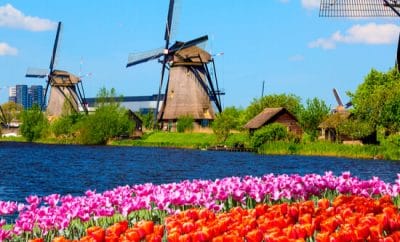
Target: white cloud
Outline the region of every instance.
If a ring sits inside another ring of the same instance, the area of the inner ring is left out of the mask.
[[[0,42],[0,56],[12,55],[16,55],[18,54],[18,50],[15,48],[10,46],[6,43],[2,42]]]
[[[304,56],[299,54],[295,55],[289,57],[289,61],[295,62],[299,62],[304,60]]]
[[[319,8],[320,4],[320,0],[301,0],[301,3],[304,8],[308,9],[312,9]]]
[[[11,4],[7,4],[0,7],[0,26],[19,29],[23,29],[33,31],[45,31],[55,29],[58,24],[47,19],[42,19],[38,17],[26,16],[20,11],[12,6]]]
[[[312,48],[335,49],[337,43],[356,44],[380,45],[385,44],[391,44],[396,42],[400,31],[400,26],[393,24],[383,24],[379,25],[375,23],[371,23],[364,25],[355,25],[349,29],[343,35],[339,30],[333,34],[328,38],[320,38],[316,40],[309,43],[309,47]]]

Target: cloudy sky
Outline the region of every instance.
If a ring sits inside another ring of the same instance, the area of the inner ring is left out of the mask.
[[[400,27],[396,18],[319,18],[319,0],[256,0],[252,1],[238,0],[223,1],[207,0],[200,1],[180,0],[179,14],[176,15],[177,29],[174,40],[186,41],[206,34],[210,37],[205,49],[214,54],[225,53],[215,58],[219,81],[226,94],[223,98],[223,106],[245,107],[255,98],[260,98],[263,80],[265,83],[265,94],[290,93],[300,96],[304,100],[316,97],[323,99],[332,107],[336,105],[331,88],[337,88],[345,103],[347,99],[345,91],[354,91],[371,69],[386,71],[394,65]],[[0,1],[0,88],[0,104],[8,99],[6,87],[18,84],[45,84],[45,80],[24,77],[26,70],[31,67],[48,68],[58,20],[64,23],[56,67],[77,74],[92,73],[84,81],[86,96],[94,97],[101,87],[113,88],[121,95],[150,95],[157,92],[161,66],[155,61],[125,69],[128,53],[149,50],[163,46],[164,29],[169,0],[165,0],[73,1],[28,1],[24,0]]]

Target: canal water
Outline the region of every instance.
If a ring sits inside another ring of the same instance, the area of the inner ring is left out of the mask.
[[[336,175],[340,175],[344,171],[349,171],[354,175],[364,179],[369,179],[376,176],[387,182],[394,182],[400,172],[400,163],[396,162],[380,160],[362,160],[342,158],[323,157],[287,156],[267,156],[250,153],[238,153],[230,152],[159,148],[62,145],[52,145],[21,143],[0,142],[0,200],[23,202],[27,196],[34,194],[41,196],[53,193],[79,195],[90,189],[100,192],[122,185],[131,185],[151,182],[157,184],[181,181],[187,179],[213,179],[231,176],[243,176],[248,175],[259,176],[270,173],[279,174],[302,174],[313,173],[322,174],[326,171],[332,171]]]

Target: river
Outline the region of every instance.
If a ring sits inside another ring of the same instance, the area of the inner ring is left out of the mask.
[[[400,172],[400,162],[380,160],[361,160],[344,158],[328,157],[282,156],[268,156],[251,153],[240,153],[216,151],[139,147],[57,145],[5,142],[0,142],[0,200],[24,202],[27,196],[34,194],[41,196],[56,193],[63,194],[82,195],[86,190],[91,189],[100,192],[122,185],[131,185],[151,182],[157,184],[181,181],[187,179],[214,179],[229,176],[243,176],[248,175],[259,176],[270,173],[279,174],[300,174],[315,173],[322,174],[326,171],[333,171],[335,175],[340,175],[344,171],[349,171],[354,175],[364,179],[369,179],[376,176],[387,182],[394,182]]]

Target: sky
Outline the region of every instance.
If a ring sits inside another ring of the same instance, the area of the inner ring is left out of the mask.
[[[336,87],[344,103],[350,99],[345,92],[354,92],[372,68],[385,72],[394,66],[400,26],[397,18],[319,18],[319,0],[179,0],[179,13],[174,16],[177,30],[172,41],[187,41],[206,34],[210,37],[205,48],[212,54],[225,53],[214,57],[220,87],[227,93],[222,98],[223,107],[233,106],[245,108],[256,98],[261,97],[263,81],[265,82],[264,95],[285,93],[299,96],[303,102],[315,97],[323,100],[333,108],[337,105],[331,89]],[[129,53],[141,52],[164,46],[164,34],[169,0],[84,0],[46,0],[36,1],[16,0],[0,1],[0,88],[0,104],[8,100],[7,87],[19,84],[35,85],[40,84],[45,85],[45,79],[25,78],[27,68],[48,68],[56,32],[57,21],[63,22],[62,36],[55,69],[66,70],[77,75],[86,75],[83,80],[86,97],[95,97],[100,88],[114,88],[118,94],[126,96],[143,96],[157,93],[160,78],[161,64],[154,61],[126,68]]]

